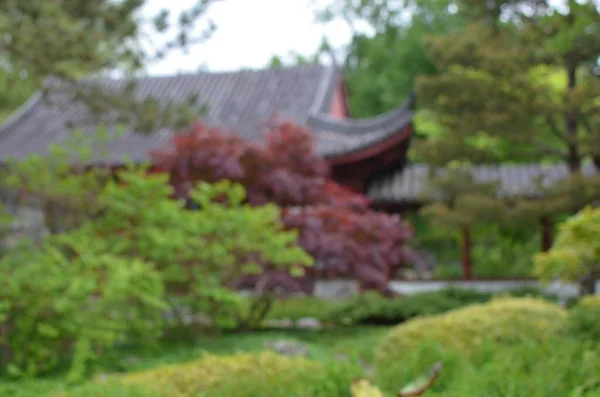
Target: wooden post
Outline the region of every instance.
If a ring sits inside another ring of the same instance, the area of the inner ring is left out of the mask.
[[[547,252],[552,246],[553,241],[552,230],[552,222],[550,216],[546,216],[541,219],[542,231],[542,251]]]
[[[471,239],[469,229],[468,227],[462,227],[462,260],[463,280],[470,280],[472,277],[472,271],[471,248]]]

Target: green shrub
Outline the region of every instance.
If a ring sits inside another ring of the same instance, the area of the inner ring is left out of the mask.
[[[477,350],[466,356],[458,347],[441,346],[434,342],[424,341],[413,349],[402,355],[402,360],[387,371],[379,370],[375,383],[390,394],[396,391],[405,383],[439,360],[443,363],[443,369],[438,380],[425,395],[432,397],[494,396],[501,397],[553,397],[558,396],[581,397],[599,397],[600,393],[600,350],[599,345],[587,345],[576,339],[561,336],[548,338],[545,342],[524,341],[511,345],[502,345],[491,342],[483,342]]]
[[[477,236],[483,236],[475,240],[472,250],[472,258],[474,265],[473,273],[475,277],[487,278],[500,277],[532,277],[533,261],[532,256],[539,251],[540,246],[539,237],[536,233],[531,231],[524,233],[510,233],[489,225],[485,225]]]
[[[458,263],[448,264],[450,263],[445,263],[441,264],[437,264],[433,269],[432,274],[433,279],[455,280],[462,279],[463,273],[462,266]]]
[[[136,387],[162,397],[196,397],[200,396],[245,397],[296,397],[307,397],[320,396],[325,397],[348,396],[352,378],[357,372],[348,370],[341,363],[339,368],[334,366],[328,367],[322,363],[301,358],[290,358],[267,352],[260,353],[240,353],[229,356],[208,356],[193,362],[165,367],[143,372],[125,375],[108,383],[111,388]],[[55,397],[82,396],[77,388],[71,392],[59,394]],[[115,394],[93,394],[99,397],[109,397]],[[88,386],[88,389],[107,387],[100,385]],[[118,394],[133,397],[137,394]]]
[[[11,374],[37,374],[55,366],[61,357],[73,356],[72,378],[83,375],[85,363],[97,353],[125,339],[146,343],[156,339],[163,327],[162,314],[168,307],[189,310],[191,317],[174,310],[177,324],[200,313],[209,316],[218,327],[235,320],[241,295],[226,287],[243,273],[262,273],[264,264],[275,270],[299,271],[313,259],[296,244],[297,234],[293,231],[285,231],[279,219],[280,211],[275,205],[252,207],[244,204],[244,191],[241,186],[225,182],[214,184],[199,184],[190,194],[201,210],[188,210],[181,201],[173,200],[167,174],[146,175],[145,169],[119,172],[119,182],[110,179],[98,192],[94,200],[97,211],[94,216],[64,233],[51,235],[41,248],[28,247],[16,248],[0,262],[0,325],[4,334],[0,340],[0,361]],[[81,179],[88,180],[91,176],[65,173],[63,188],[67,193],[70,179],[77,188],[73,192],[80,195]]]
[[[541,342],[566,329],[568,316],[566,311],[558,306],[545,301],[531,298],[497,298],[488,303],[473,305],[437,316],[416,318],[394,328],[377,349],[375,356],[376,365],[379,371],[391,377],[402,366],[407,364],[407,355],[427,341],[441,348],[457,349],[463,354],[472,354],[488,341],[502,345],[509,345],[521,342]]]
[[[340,304],[336,301],[330,301],[323,299],[310,296],[299,296],[297,297],[293,297],[275,300],[267,316],[270,319],[289,319],[294,321],[306,317],[316,318],[323,321],[329,320],[329,314],[332,308]]]
[[[537,254],[534,258],[535,264],[535,274],[545,281],[551,281],[557,277],[566,282],[581,282],[581,294],[594,294],[596,281],[600,275],[600,208],[587,207],[571,217],[559,226],[559,232],[552,248],[547,252]]]
[[[342,324],[398,324],[417,316],[439,314],[475,303],[485,302],[491,299],[493,294],[464,289],[445,289],[438,291],[421,293],[404,297],[388,298],[375,293],[368,293],[362,294],[332,308],[329,313],[329,319],[334,322]]]
[[[358,324],[394,324],[405,320],[405,315],[402,309],[402,304],[403,298],[398,297],[392,298],[383,297],[376,292],[367,292],[349,299],[329,309],[328,318],[333,322],[339,324],[351,325]]]
[[[570,311],[570,330],[575,335],[600,342],[600,296],[588,296],[581,299]]]
[[[96,353],[113,345],[125,335],[132,335],[150,341],[160,335],[161,311],[167,308],[163,300],[163,285],[161,276],[151,263],[141,260],[123,258],[107,252],[99,254],[89,247],[73,239],[70,248],[76,249],[75,254],[62,250],[55,240],[50,240],[40,250],[30,246],[16,248],[0,260],[0,323],[3,333],[0,343],[0,362],[10,375],[34,375],[57,366],[61,359],[73,355],[72,377],[82,376],[84,363]]]

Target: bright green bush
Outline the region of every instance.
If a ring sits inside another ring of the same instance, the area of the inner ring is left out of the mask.
[[[531,298],[497,298],[488,303],[473,305],[437,316],[417,318],[394,328],[377,349],[375,356],[378,370],[389,375],[407,363],[407,356],[423,343],[428,342],[444,348],[458,349],[462,354],[471,355],[487,342],[497,343],[503,346],[523,342],[536,342],[543,341],[566,329],[568,315],[566,311],[558,306],[545,301]]]
[[[242,298],[238,293],[225,287],[231,284],[243,274],[259,274],[263,272],[263,265],[268,265],[270,269],[289,271],[293,274],[301,274],[303,266],[312,265],[312,258],[296,244],[297,236],[296,231],[285,231],[280,221],[280,209],[273,205],[254,207],[244,203],[245,193],[242,186],[225,181],[213,184],[200,183],[189,195],[199,206],[201,210],[187,210],[182,202],[171,199],[172,190],[168,183],[168,174],[156,174],[149,176],[140,173],[128,172],[118,175],[123,184],[112,183],[107,186],[106,193],[109,211],[100,219],[81,228],[80,236],[102,241],[102,248],[123,257],[140,258],[155,264],[164,276],[170,301],[195,313],[202,313],[225,326],[236,317],[236,309]]]
[[[301,358],[290,358],[267,352],[261,353],[240,353],[229,356],[208,356],[193,362],[125,375],[108,384],[110,388],[137,387],[139,391],[142,387],[147,393],[139,396],[184,397],[212,396],[233,397],[296,397],[311,397],[315,396],[332,397],[349,395],[351,378],[357,373],[343,368],[328,367],[322,363]],[[55,397],[82,396],[77,388],[69,393],[61,393]],[[114,396],[106,391],[93,395],[99,397],[110,397]],[[108,386],[97,385],[92,387],[88,385],[87,390],[95,388],[100,391]],[[118,394],[133,397],[138,394]]]
[[[252,207],[244,204],[244,189],[240,186],[225,182],[214,184],[199,184],[190,194],[201,210],[188,210],[181,201],[173,200],[167,174],[146,175],[144,170],[119,172],[119,181],[108,180],[94,198],[96,214],[65,233],[51,235],[41,248],[28,247],[16,248],[0,262],[0,325],[3,332],[0,341],[0,361],[11,374],[36,374],[54,367],[62,357],[73,356],[72,377],[82,376],[86,362],[96,353],[125,339],[142,343],[154,340],[163,328],[162,315],[167,307],[164,297],[172,307],[189,309],[192,315],[201,313],[218,322],[234,319],[241,296],[226,286],[244,273],[261,273],[265,264],[271,269],[297,271],[312,263],[312,258],[296,245],[297,233],[285,230],[279,219],[280,211],[275,205]],[[61,185],[68,192],[68,179],[73,179],[73,194],[80,194],[79,178],[90,179],[89,175],[65,174],[66,182]]]
[[[133,334],[142,339],[153,339],[160,335],[161,311],[167,307],[163,300],[163,284],[161,275],[151,263],[138,259],[126,259],[107,252],[98,255],[91,247],[74,243],[69,247],[78,250],[74,252],[64,251],[54,240],[50,240],[40,249],[31,246],[13,250],[0,261],[0,326],[3,332],[0,342],[0,362],[10,375],[35,375],[56,366],[62,358],[73,356],[72,376],[82,376],[84,363],[96,353],[114,344],[126,334]]]
[[[600,342],[600,296],[586,296],[579,301],[570,311],[570,326],[571,332],[575,335],[593,340],[594,341]]]
[[[588,285],[583,293],[590,293],[595,287],[595,282],[600,274],[600,208],[587,207],[568,219],[563,223],[559,225],[559,232],[553,246],[548,252],[540,253],[535,256],[535,274],[543,280],[548,281],[558,278],[568,282],[587,280]]]

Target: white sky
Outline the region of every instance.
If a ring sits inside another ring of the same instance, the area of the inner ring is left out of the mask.
[[[174,74],[180,71],[194,71],[203,66],[213,71],[232,70],[243,68],[263,68],[274,55],[284,56],[292,51],[305,55],[310,55],[316,52],[321,42],[322,37],[326,36],[334,47],[341,47],[350,41],[351,33],[349,27],[342,21],[335,21],[324,26],[315,21],[315,3],[322,7],[331,0],[220,0],[211,5],[206,16],[214,21],[218,29],[207,42],[194,46],[186,56],[180,51],[172,51],[164,61],[148,66],[148,73],[155,75]],[[195,0],[148,0],[145,11],[149,15],[155,15],[162,7],[168,7],[173,15],[177,15],[180,11],[193,4]]]
[[[212,71],[228,71],[243,68],[263,68],[275,54],[284,57],[293,51],[305,55],[313,55],[317,50],[323,37],[327,37],[334,48],[341,48],[349,42],[351,35],[350,27],[342,20],[334,21],[325,25],[315,22],[315,10],[324,8],[334,0],[214,0],[205,17],[212,19],[217,26],[217,30],[207,42],[192,47],[187,55],[179,51],[172,51],[165,60],[148,66],[147,71],[154,75],[172,75],[178,72],[195,71],[202,67]],[[163,8],[168,8],[174,16],[193,5],[196,0],[147,0],[143,15],[154,16]],[[564,4],[566,0],[551,0],[555,7]],[[364,26],[357,26],[362,30],[368,28]]]

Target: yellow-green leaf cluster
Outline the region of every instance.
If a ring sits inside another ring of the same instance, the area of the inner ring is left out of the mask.
[[[389,372],[402,363],[402,357],[415,350],[424,343],[434,343],[444,348],[458,349],[467,355],[473,353],[486,342],[496,343],[506,345],[524,341],[541,342],[565,329],[568,316],[567,312],[559,306],[543,300],[528,298],[497,298],[488,303],[477,304],[436,316],[417,318],[396,327],[376,350],[376,360],[378,369]]]
[[[591,273],[600,272],[600,208],[586,207],[559,226],[559,232],[553,247],[548,252],[537,254],[534,259],[535,263],[535,274],[543,280],[548,281],[557,278],[566,281],[577,281]]]
[[[190,196],[202,207],[198,210],[188,209],[182,201],[172,199],[172,190],[166,174],[149,174],[142,168],[120,171],[116,178],[97,183],[95,171],[79,174],[57,167],[58,175],[50,172],[37,182],[38,194],[57,198],[50,191],[50,181],[55,181],[66,190],[60,192],[80,205],[83,217],[67,231],[49,236],[41,247],[15,246],[0,262],[0,326],[5,331],[0,342],[0,362],[14,375],[37,374],[55,366],[63,356],[73,359],[72,376],[82,375],[93,354],[126,339],[142,343],[156,339],[169,324],[163,323],[163,314],[172,308],[179,322],[183,317],[171,306],[183,306],[194,315],[202,314],[211,318],[216,327],[223,313],[234,318],[241,295],[228,287],[245,272],[260,273],[267,269],[296,272],[300,267],[312,265],[312,258],[297,244],[297,232],[285,230],[280,218],[280,209],[273,205],[251,206],[244,203],[244,188],[226,181],[215,184],[199,184]],[[95,181],[93,195],[94,211],[85,207],[85,184],[88,180]],[[74,347],[65,351],[64,346]]]
[[[302,358],[289,358],[269,352],[259,353],[240,353],[228,356],[208,355],[198,360],[187,363],[167,366],[147,371],[120,376],[105,382],[125,390],[145,390],[147,394],[139,394],[144,396],[181,397],[216,396],[239,397],[302,397],[346,395],[350,388],[349,379],[327,379],[325,367],[322,363]],[[53,397],[65,397],[78,396],[79,389],[70,392],[57,394]],[[91,395],[106,397],[112,396],[106,391]],[[100,392],[102,383],[98,381],[96,384]],[[132,393],[125,395],[138,396]]]

